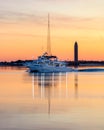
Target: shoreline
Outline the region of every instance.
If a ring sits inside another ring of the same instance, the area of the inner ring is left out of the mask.
[[[34,61],[30,60],[16,60],[18,61],[5,62],[7,61],[3,62],[0,62],[0,67],[5,66],[15,66],[22,67],[26,67],[26,63],[31,63]],[[104,61],[86,61],[82,60],[84,61],[78,61],[78,65],[77,63],[78,66],[76,67],[94,67],[94,66],[98,67],[102,66],[103,68],[104,64]],[[63,61],[65,62],[67,66],[71,66],[74,67],[75,65],[74,61]]]

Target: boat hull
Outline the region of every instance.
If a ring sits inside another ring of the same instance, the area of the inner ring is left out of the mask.
[[[71,72],[74,70],[72,68],[66,67],[58,67],[48,66],[44,66],[38,65],[40,66],[35,65],[37,66],[33,66],[29,67],[30,72],[35,72],[46,73],[50,73],[55,72],[53,73],[57,72],[55,73],[60,72]]]

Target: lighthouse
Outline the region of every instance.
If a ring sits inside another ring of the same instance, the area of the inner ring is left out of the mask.
[[[74,47],[74,66],[77,67],[78,65],[78,44],[79,43],[75,42]]]

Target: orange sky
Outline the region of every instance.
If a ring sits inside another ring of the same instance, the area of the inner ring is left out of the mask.
[[[45,50],[46,52],[47,38],[47,18],[48,12],[50,12],[51,20],[51,43],[52,51],[53,55],[57,55],[60,59],[66,59],[73,60],[73,56],[74,42],[77,41],[79,46],[79,59],[82,60],[104,60],[103,54],[104,50],[104,10],[102,4],[104,4],[103,0],[97,0],[93,1],[93,0],[89,1],[81,0],[59,0],[42,0],[37,1],[35,0],[25,0],[27,1],[21,0],[14,0],[16,1],[10,0],[6,0],[4,1],[0,0],[0,56],[0,61],[8,61],[21,59],[31,59],[35,58],[39,55],[41,55]]]

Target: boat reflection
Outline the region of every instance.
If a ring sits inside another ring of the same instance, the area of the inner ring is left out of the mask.
[[[74,95],[75,95],[76,98],[78,98],[78,73],[74,73],[74,88],[73,88],[73,84],[70,84],[70,79],[71,81],[69,73],[47,73],[49,74],[45,73],[35,73],[33,74],[32,75],[32,90],[33,98],[37,98],[35,97],[42,98],[46,98],[50,96],[52,98],[69,98]],[[70,91],[72,91],[72,89],[74,89],[75,93],[74,94]]]
[[[51,100],[56,99],[62,99],[73,98],[73,96],[76,100],[78,97],[78,74],[77,72],[70,75],[69,73],[33,73],[32,76],[32,93],[33,99],[38,99],[36,98],[47,101],[48,108],[47,106],[47,110],[49,115],[50,114],[51,106]],[[74,82],[74,83],[72,82],[73,80]]]

